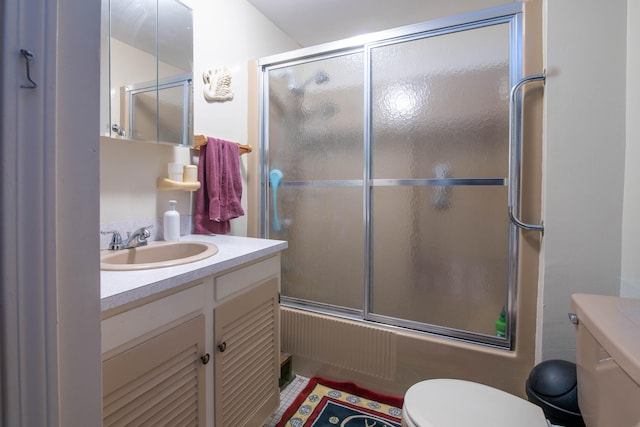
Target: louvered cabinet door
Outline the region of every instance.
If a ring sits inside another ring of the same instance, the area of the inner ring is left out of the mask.
[[[279,403],[279,323],[278,278],[272,278],[254,289],[219,306],[214,310],[216,352],[214,360],[215,366],[214,390],[215,394],[215,427],[262,426],[269,416],[277,410]]]
[[[204,315],[200,315],[103,362],[103,426],[205,426],[205,369],[200,358],[204,355],[205,321]]]

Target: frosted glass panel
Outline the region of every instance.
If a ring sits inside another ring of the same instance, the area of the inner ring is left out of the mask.
[[[282,265],[282,292],[285,296],[361,310],[364,279],[364,231],[362,215],[362,187],[283,187],[278,190],[278,207],[280,231],[270,231],[270,238],[288,240],[289,248],[283,252]]]
[[[357,53],[273,70],[269,71],[269,145],[270,167],[283,170],[285,181],[362,179],[363,143],[363,53]]]
[[[268,72],[269,86],[269,125],[268,129],[269,171],[276,169],[283,174],[277,187],[271,185],[268,199],[269,209],[269,238],[288,240],[289,248],[283,253],[282,288],[284,296],[361,311],[364,281],[363,167],[364,159],[363,53],[356,53],[273,69]],[[277,197],[273,198],[275,188]]]
[[[495,334],[495,321],[506,299],[508,272],[506,243],[508,239],[508,219],[506,214],[507,192],[506,187],[448,187],[449,208],[445,211],[439,209],[435,201],[439,196],[440,187],[374,187],[372,198],[373,209],[372,214],[373,233],[372,237],[373,261],[371,308],[374,313],[424,323],[489,334]]]
[[[369,309],[371,313],[412,322],[442,327],[491,335],[495,335],[495,321],[507,299],[509,275],[509,224],[507,216],[507,189],[498,181],[494,187],[477,185],[477,178],[506,178],[508,174],[510,58],[509,24],[489,26],[371,48],[372,178],[393,180],[464,178],[467,185],[453,186],[395,186],[375,187],[372,191],[372,277]]]
[[[487,178],[506,177],[508,172],[508,147],[509,125],[508,121],[509,75],[509,24],[502,24],[388,45],[371,49],[372,75],[372,173],[374,178],[418,179],[431,178]],[[447,176],[441,176],[445,166]]]

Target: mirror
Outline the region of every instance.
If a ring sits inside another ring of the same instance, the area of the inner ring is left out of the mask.
[[[110,0],[109,13],[109,59],[110,101],[108,131],[111,137],[186,145],[191,145],[193,137],[192,124],[192,85],[193,51],[192,9],[180,0]]]

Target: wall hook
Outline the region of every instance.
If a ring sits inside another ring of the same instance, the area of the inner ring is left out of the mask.
[[[29,51],[24,49],[20,49],[20,52],[24,57],[26,61],[26,70],[27,80],[31,83],[28,85],[22,85],[19,87],[24,88],[36,88],[37,86],[36,82],[33,81],[30,75],[30,63],[33,59],[34,56],[32,52]]]

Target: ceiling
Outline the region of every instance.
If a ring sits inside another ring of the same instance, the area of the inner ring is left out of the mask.
[[[477,2],[434,0],[246,0],[282,30],[304,47],[335,41],[350,37],[440,18],[505,3],[505,0],[485,0]]]

